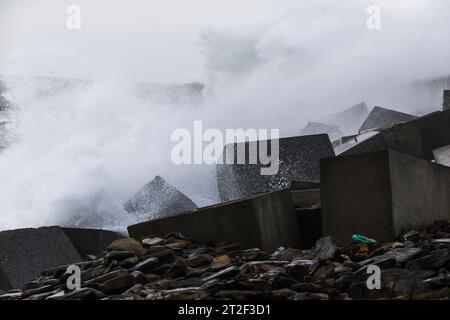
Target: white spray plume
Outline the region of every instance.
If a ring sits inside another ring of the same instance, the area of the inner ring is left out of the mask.
[[[379,105],[407,111],[417,107],[431,107],[429,98],[417,95],[412,84],[417,80],[450,74],[450,45],[446,40],[450,34],[449,3],[445,0],[376,1],[382,12],[381,30],[368,30],[366,26],[368,1],[354,0],[341,1],[321,0],[302,1],[280,0],[269,10],[210,29],[201,36],[201,49],[205,55],[207,76],[205,106],[196,108],[171,108],[156,104],[150,107],[132,93],[133,79],[117,74],[111,77],[111,70],[107,70],[90,85],[74,90],[65,90],[42,99],[35,99],[36,82],[11,84],[8,96],[18,108],[12,123],[17,141],[0,155],[0,229],[54,224],[114,228],[122,228],[135,220],[123,211],[122,203],[157,174],[174,185],[200,205],[216,202],[214,167],[173,166],[170,160],[170,133],[177,128],[192,129],[194,120],[203,120],[206,127],[225,128],[279,128],[285,132],[299,132],[306,121],[317,119],[363,101],[371,105]],[[20,66],[14,66],[13,70],[21,70]],[[147,63],[142,58],[143,69]]]

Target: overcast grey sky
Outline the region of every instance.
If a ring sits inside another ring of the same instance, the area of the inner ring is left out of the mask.
[[[245,20],[246,15],[253,15],[270,7],[273,0],[110,0],[0,0],[0,72],[23,74],[55,75],[77,77],[90,77],[106,71],[126,73],[144,80],[163,82],[180,82],[204,80],[203,60],[197,45],[201,32],[213,26],[231,23],[236,19]],[[67,14],[66,10],[69,5],[79,5],[82,11],[82,29],[75,31],[66,29]]]

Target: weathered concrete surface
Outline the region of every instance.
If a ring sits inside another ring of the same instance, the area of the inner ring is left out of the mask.
[[[450,145],[446,146],[438,149],[435,149],[433,152],[436,162],[436,163],[450,167]]]
[[[416,119],[417,117],[412,115],[392,110],[379,107],[374,107],[373,109],[359,130],[359,132],[365,132],[371,130],[385,129],[389,128],[395,124],[403,122],[407,122]]]
[[[141,239],[154,234],[162,236],[171,232],[180,232],[185,235],[206,242],[220,242],[224,241],[240,243],[243,248],[250,248],[257,247],[269,252],[281,246],[301,247],[301,237],[295,217],[291,196],[289,190],[283,190],[275,192],[262,194],[245,199],[199,209],[193,212],[137,224],[128,227],[129,235],[134,238]]]
[[[389,149],[394,150],[418,157],[423,158],[424,154],[422,143],[422,137],[420,127],[406,123],[404,124],[399,124],[386,130],[380,132],[372,137],[357,144],[348,150],[341,153],[341,155],[346,155],[363,153]]]
[[[197,208],[196,204],[186,196],[162,178],[157,175],[153,180],[146,185],[136,194],[124,204],[125,209],[130,213],[140,216],[146,219],[153,218],[158,218],[168,216],[182,212],[190,211]]]
[[[296,216],[299,226],[302,237],[303,246],[308,249],[314,246],[317,240],[323,236],[322,231],[321,212],[321,208],[312,209],[296,208],[295,211]]]
[[[450,145],[450,109],[445,111],[432,113],[407,124],[417,126],[421,129],[422,142],[424,154],[424,158],[427,160],[433,160],[433,150],[449,145]]]
[[[381,241],[394,241],[402,232],[431,224],[436,220],[450,219],[450,168],[432,163],[391,150],[384,150],[375,152],[325,159],[321,161],[322,230],[324,234],[332,235],[338,240],[344,243],[350,241],[352,234],[356,233],[363,234]]]
[[[328,135],[331,141],[332,140],[339,139],[343,134],[339,127],[340,126],[334,125],[326,124],[318,122],[308,122],[299,134],[304,135],[328,134]]]
[[[321,204],[321,194],[320,189],[310,189],[308,190],[291,190],[291,194],[294,207],[297,208],[320,208]]]
[[[72,243],[60,227],[44,227],[37,229],[23,229],[6,231],[0,232],[0,290],[8,290],[14,288],[21,288],[24,282],[32,279],[39,274],[42,270],[81,261],[81,257]]]
[[[384,130],[376,135],[360,143],[341,153],[341,155],[345,155],[389,149],[394,150],[428,160],[434,160],[433,150],[450,145],[450,110],[442,112],[436,112],[406,123],[398,124],[388,129]]]
[[[105,250],[110,243],[117,239],[121,238],[121,236],[115,232],[106,230],[96,229],[65,228],[61,228],[83,258],[88,255],[95,255]]]
[[[450,90],[444,90],[443,105],[443,109],[444,111],[449,110],[450,110]]]
[[[362,102],[354,106],[343,111],[329,116],[321,120],[320,122],[329,125],[335,125],[339,126],[340,130],[346,135],[350,135],[355,134],[367,118],[369,114],[369,110],[366,103]]]
[[[318,182],[320,179],[320,159],[330,157],[335,155],[330,141],[327,134],[284,138],[279,139],[279,159],[280,161],[278,173],[274,175],[261,175],[261,168],[268,166],[263,166],[258,160],[258,164],[249,164],[248,150],[253,147],[257,146],[257,142],[245,142],[246,158],[245,164],[236,164],[236,155],[234,164],[217,164],[217,173],[218,189],[222,202],[246,198],[254,194],[284,189],[289,187],[292,180],[305,180]],[[238,149],[243,143],[238,144],[234,144],[235,156]],[[271,143],[268,143],[268,150],[270,151]]]

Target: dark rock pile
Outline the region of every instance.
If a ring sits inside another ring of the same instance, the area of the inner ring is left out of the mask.
[[[170,234],[163,238],[149,237],[140,242],[130,238],[120,239],[110,244],[107,251],[78,264],[81,270],[81,289],[67,290],[67,265],[42,272],[41,276],[25,284],[23,290],[13,290],[0,295],[1,300],[49,300],[86,299],[129,300],[231,299],[235,300],[250,299],[342,300],[353,299],[450,299],[450,221],[441,221],[424,230],[407,232],[398,242],[381,244],[355,242],[339,247],[331,236],[319,240],[311,250],[300,250],[281,247],[271,254],[255,249],[240,250],[238,244],[217,244],[208,246],[191,241],[179,233]],[[366,271],[371,264],[381,268],[381,289],[368,289],[367,280],[371,275]]]

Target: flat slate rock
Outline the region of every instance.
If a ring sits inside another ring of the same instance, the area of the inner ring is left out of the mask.
[[[138,215],[145,219],[167,217],[179,213],[191,211],[198,208],[197,206],[193,201],[162,178],[157,175],[151,182],[146,185],[136,194],[124,204],[125,209],[130,213]]]
[[[36,229],[24,229],[12,230],[0,232],[0,290],[8,290],[14,288],[21,288],[25,282],[30,280],[39,275],[42,270],[48,269],[81,261],[80,255],[70,240],[59,227],[43,227]]]
[[[360,126],[359,132],[364,132],[372,130],[385,129],[389,128],[395,124],[398,123],[411,121],[418,118],[416,116],[408,114],[393,110],[387,109],[380,107],[374,107],[373,109],[361,127]]]

